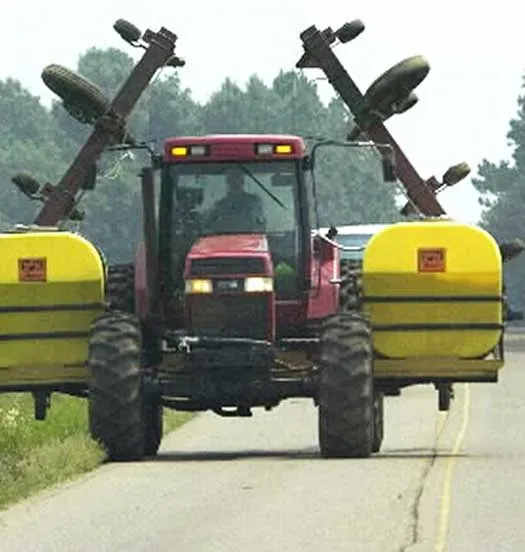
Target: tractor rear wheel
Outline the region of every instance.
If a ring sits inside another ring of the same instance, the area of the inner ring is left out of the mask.
[[[89,423],[92,437],[104,447],[110,460],[119,461],[139,460],[143,457],[145,449],[145,426],[147,422],[144,417],[142,383],[142,373],[140,365],[141,337],[138,322],[134,316],[119,312],[109,312],[101,315],[93,324],[90,335],[88,365],[90,373],[89,398]]]
[[[134,313],[135,309],[134,271],[134,264],[120,264],[109,266],[108,269],[107,294],[108,306],[110,310],[116,310],[128,313]]]
[[[325,323],[321,335],[319,365],[320,373],[319,396],[319,441],[322,456],[328,458],[351,458],[368,457],[372,453],[374,442],[374,402],[373,353],[371,327],[365,318],[356,313],[340,313],[329,318]]]

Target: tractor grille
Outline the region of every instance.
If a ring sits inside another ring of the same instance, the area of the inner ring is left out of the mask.
[[[267,331],[269,316],[269,305],[268,296],[262,295],[256,295],[250,296],[233,294],[231,295],[196,295],[188,298],[189,306],[190,328],[197,334],[213,337],[228,337],[262,339],[267,339]]]
[[[265,274],[265,268],[264,259],[259,257],[219,257],[213,258],[196,259],[191,261],[190,270],[191,277],[198,276],[208,276],[234,274]]]

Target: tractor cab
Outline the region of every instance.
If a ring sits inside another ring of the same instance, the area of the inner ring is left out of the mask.
[[[159,216],[159,266],[166,304],[175,298],[185,299],[186,305],[209,302],[214,313],[219,312],[216,302],[202,296],[221,296],[222,303],[227,305],[230,319],[235,318],[230,314],[239,310],[237,335],[247,331],[253,313],[247,305],[259,297],[271,294],[277,302],[299,302],[309,287],[310,227],[305,187],[304,171],[305,147],[301,138],[293,136],[219,135],[215,136],[174,138],[166,141],[162,169]],[[275,332],[273,318],[279,317],[279,309],[272,305],[258,337],[270,338]]]

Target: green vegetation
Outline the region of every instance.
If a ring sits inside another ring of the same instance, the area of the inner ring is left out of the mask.
[[[31,394],[8,394],[0,396],[0,509],[43,489],[68,480],[99,466],[104,459],[104,452],[88,435],[87,400],[55,394],[46,421],[42,422],[33,419],[33,404]],[[189,419],[191,414],[168,411],[165,414],[165,432],[171,431]]]
[[[525,95],[519,95],[517,103],[518,107],[516,116],[510,121],[508,132],[506,136],[513,150],[512,161],[491,162],[485,159],[479,165],[477,178],[473,180],[473,185],[481,194],[480,203],[484,208],[481,219],[481,225],[491,233],[499,240],[503,241],[518,238],[525,240]],[[506,264],[505,272],[508,294],[511,305],[515,308],[524,309],[525,305],[525,253]],[[522,89],[525,89],[525,76]]]

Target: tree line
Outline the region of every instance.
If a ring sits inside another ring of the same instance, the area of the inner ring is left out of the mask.
[[[198,135],[210,133],[289,133],[303,135],[310,143],[317,137],[345,140],[348,128],[348,114],[343,102],[335,99],[325,106],[320,99],[315,84],[297,71],[281,71],[268,87],[254,74],[243,88],[227,78],[206,103],[198,103],[192,98],[191,91],[182,87],[178,73],[158,76],[140,99],[130,119],[130,132],[139,139],[154,142],[160,152],[164,138],[183,135]],[[0,112],[2,119],[0,174],[3,184],[0,190],[0,223],[30,223],[39,205],[30,202],[10,184],[10,178],[20,170],[27,170],[40,181],[57,182],[78,151],[91,129],[75,121],[56,100],[48,110],[13,78],[0,82]],[[319,150],[317,183],[321,225],[397,220],[398,216],[394,188],[382,184],[379,157],[372,149],[348,150],[323,148]],[[110,263],[131,260],[141,229],[139,183],[137,177],[138,168],[148,160],[136,151],[135,159],[123,158],[122,153],[105,153],[100,163],[97,187],[94,192],[88,192],[82,202],[87,217],[81,224],[81,232],[102,248]],[[78,65],[74,70],[100,86],[107,95],[114,95],[135,65],[133,59],[121,50],[91,48],[79,58]]]
[[[321,101],[314,82],[296,70],[280,71],[269,86],[253,74],[243,88],[227,77],[205,103],[195,102],[189,89],[183,88],[177,72],[158,76],[142,96],[130,119],[130,130],[138,139],[152,141],[160,152],[163,139],[173,136],[215,133],[288,133],[302,135],[310,145],[318,138],[345,140],[349,122],[347,107],[336,97],[326,105]],[[12,175],[24,169],[41,181],[57,183],[91,130],[73,119],[56,100],[49,110],[15,79],[9,78],[0,82],[0,119],[2,126],[0,145],[0,224],[30,223],[39,206],[23,197],[10,182]],[[382,182],[380,165],[377,154],[371,149],[334,149],[319,151],[317,178],[320,220],[322,225],[374,222],[391,222],[399,220],[396,188]],[[131,260],[141,229],[140,194],[137,170],[146,160],[139,151],[134,159],[115,153],[106,153],[101,161],[97,189],[87,194],[82,203],[87,215],[79,230],[103,250],[109,262],[125,262]],[[518,114],[509,124],[508,138],[514,147],[512,162],[481,160],[474,182],[484,209],[479,224],[500,240],[525,237],[523,226],[525,190],[525,95],[518,96]],[[101,49],[93,47],[80,56],[75,70],[97,84],[109,95],[113,95],[130,73],[135,61],[126,53],[116,48]],[[525,254],[508,264],[506,274],[510,301],[525,307],[525,282],[521,275],[525,269]]]

